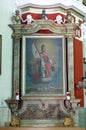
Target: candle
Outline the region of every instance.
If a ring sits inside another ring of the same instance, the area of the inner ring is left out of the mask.
[[[16,100],[19,100],[19,92],[16,92]]]
[[[66,95],[67,100],[70,100],[70,92],[67,92]]]

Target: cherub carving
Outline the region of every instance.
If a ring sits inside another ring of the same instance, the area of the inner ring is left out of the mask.
[[[30,14],[29,13],[26,17],[26,19],[24,21],[21,17],[22,22],[27,22],[27,24],[31,24],[34,20]]]
[[[62,16],[61,15],[57,15],[55,21],[56,23],[61,24],[63,23]]]

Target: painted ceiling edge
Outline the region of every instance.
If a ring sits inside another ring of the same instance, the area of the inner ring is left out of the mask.
[[[71,8],[75,10],[84,16],[86,16],[86,6],[81,3],[80,1],[74,0],[69,0],[71,1],[67,0],[59,0],[61,1],[57,0],[42,0],[44,1],[36,0],[16,0],[16,4],[18,9],[19,9],[30,6],[40,8],[46,8],[61,7],[67,9],[71,9]]]

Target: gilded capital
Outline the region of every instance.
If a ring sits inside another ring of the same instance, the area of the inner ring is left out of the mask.
[[[12,38],[17,40],[21,38],[22,37],[20,33],[13,33],[12,36]]]

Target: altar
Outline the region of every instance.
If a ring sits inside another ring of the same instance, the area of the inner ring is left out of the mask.
[[[9,26],[12,30],[13,48],[13,62],[12,71],[13,69],[12,76],[13,74],[12,81],[12,95],[11,99],[7,99],[6,102],[11,111],[12,116],[12,120],[17,116],[20,120],[20,127],[13,127],[11,129],[21,130],[46,129],[46,130],[57,129],[61,130],[66,129],[64,130],[71,129],[84,130],[84,128],[79,128],[78,118],[78,108],[81,104],[81,98],[75,96],[75,92],[76,86],[75,79],[74,79],[76,75],[75,70],[75,61],[76,57],[75,46],[78,43],[77,38],[81,37],[80,28],[81,22],[79,16],[78,18],[73,14],[73,10],[71,9],[66,10],[64,7],[62,10],[58,6],[53,7],[53,10],[51,7],[45,8],[41,7],[41,8],[37,7],[27,6],[27,8],[23,7],[21,8],[21,12],[18,10],[15,11],[15,15],[12,16],[13,24],[9,24]],[[71,127],[65,127],[64,122],[66,118],[74,120],[72,124],[67,124]],[[51,10],[55,19],[49,19]],[[10,130],[11,128],[8,127],[4,129]],[[35,10],[39,13],[35,14],[34,10]],[[37,126],[42,128],[36,128]],[[5,128],[0,128],[1,130]],[[78,22],[75,21],[78,19]],[[52,11],[56,11],[56,13],[54,12]],[[79,54],[82,55],[82,53]],[[81,41],[80,44],[81,46]]]

